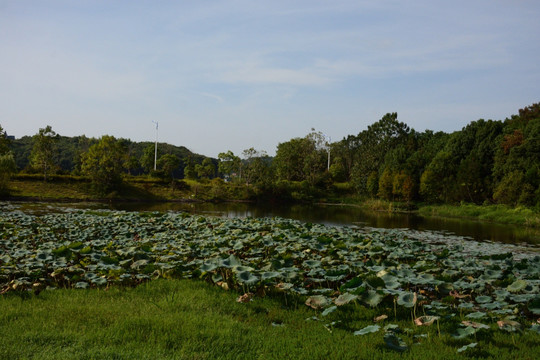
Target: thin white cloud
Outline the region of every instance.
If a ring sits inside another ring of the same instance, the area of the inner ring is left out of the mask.
[[[280,68],[262,67],[250,64],[246,64],[246,65],[234,70],[223,73],[220,77],[221,81],[232,83],[264,84],[294,85],[299,86],[318,86],[327,84],[333,81],[332,79],[315,74],[308,71]]]

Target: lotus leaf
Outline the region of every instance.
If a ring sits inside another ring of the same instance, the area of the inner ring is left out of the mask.
[[[462,321],[462,324],[465,326],[469,327],[469,326],[475,329],[489,329],[491,328],[487,325],[480,323],[469,321]]]
[[[75,284],[75,288],[82,289],[88,288],[89,284],[86,282],[78,282]]]
[[[486,313],[482,312],[474,312],[466,315],[466,318],[473,319],[481,319],[486,317],[487,315]]]
[[[401,352],[406,351],[408,348],[405,342],[393,332],[387,332],[384,336],[384,341],[387,347],[393,350]]]
[[[331,304],[331,300],[328,298],[322,295],[314,295],[316,296],[311,296],[307,299],[305,303],[306,305],[311,307],[314,309],[318,309],[323,308]]]
[[[417,299],[417,293],[403,292],[398,296],[397,303],[402,306],[404,306],[408,308],[412,308],[416,303]]]
[[[217,267],[217,265],[213,263],[206,263],[202,265],[200,269],[201,272],[206,273],[215,270]]]
[[[92,278],[91,281],[92,283],[97,285],[99,286],[103,286],[107,284],[107,279],[102,277]]]
[[[467,337],[476,333],[476,331],[473,327],[469,326],[468,326],[464,328],[459,328],[457,329],[455,334],[452,334],[452,338],[453,337],[457,339],[462,339]]]
[[[269,272],[265,272],[261,274],[261,279],[264,280],[266,280],[271,279],[282,276],[280,272],[275,272],[271,271]]]
[[[259,278],[248,271],[241,271],[243,272],[238,272],[236,277],[238,281],[247,285],[251,285],[259,281]]]
[[[479,296],[475,298],[475,301],[480,304],[483,304],[491,302],[493,299],[489,296]]]
[[[531,300],[527,306],[529,310],[530,311],[535,315],[540,315],[540,295],[537,295]]]
[[[149,261],[145,259],[140,259],[142,260],[138,260],[132,263],[131,266],[132,269],[140,269],[142,267],[146,266],[149,262]]]
[[[520,279],[518,280],[517,280],[508,286],[507,289],[508,291],[514,293],[519,292],[523,290],[527,287],[528,284],[527,281]]]
[[[428,326],[432,325],[435,321],[439,319],[439,317],[435,316],[422,316],[415,319],[414,318],[414,323],[418,326]]]
[[[369,325],[360,330],[355,331],[354,334],[355,335],[365,335],[371,333],[377,332],[380,330],[380,326],[378,325]]]
[[[363,302],[372,307],[375,307],[383,300],[383,296],[373,290],[370,290],[363,294],[362,298],[361,298]]]
[[[470,344],[462,346],[462,347],[457,350],[458,353],[460,353],[469,349],[473,348],[477,346],[477,343],[470,343]]]
[[[321,262],[317,260],[308,260],[303,262],[304,266],[310,268],[317,268],[321,266]]]
[[[327,308],[322,312],[321,316],[326,316],[333,312],[337,309],[337,306],[332,306]]]
[[[334,300],[334,302],[337,306],[341,306],[347,304],[352,301],[356,300],[358,297],[359,296],[348,293],[344,293],[346,294],[341,294],[339,297]]]
[[[522,325],[518,322],[513,320],[507,319],[502,319],[504,320],[497,321],[497,325],[498,325],[500,329],[510,332],[514,332],[520,329]]]

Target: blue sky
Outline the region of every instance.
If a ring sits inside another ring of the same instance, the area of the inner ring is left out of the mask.
[[[313,128],[327,134],[335,141],[363,130],[389,112],[397,112],[399,120],[420,131],[428,129],[452,132],[479,118],[501,120],[540,100],[540,2],[535,0],[415,1],[266,1],[244,0],[216,1],[74,1],[68,0],[0,1],[0,123],[7,132],[18,137],[35,134],[39,128],[49,125],[60,135],[98,137],[107,134],[139,141],[153,141],[155,134],[154,121],[159,121],[159,140],[187,147],[193,151],[210,156],[230,150],[237,154],[251,147],[274,154],[278,143],[305,136]]]

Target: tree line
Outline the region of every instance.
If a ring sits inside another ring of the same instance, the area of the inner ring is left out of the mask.
[[[216,159],[192,153],[186,148],[160,143],[158,162],[154,165],[154,142],[138,142],[106,136],[96,139],[84,137],[64,137],[56,134],[50,126],[41,129],[33,136],[9,141],[0,125],[0,187],[5,187],[10,175],[18,171],[42,174],[45,182],[50,174],[60,173],[86,176],[107,191],[120,185],[126,176],[150,175],[164,179],[205,179],[222,178],[228,182],[257,188],[260,192],[277,196],[289,195],[293,188],[312,194],[324,194],[340,183],[348,183],[358,195],[392,201],[442,203],[499,203],[511,205],[540,206],[540,102],[519,110],[518,114],[504,120],[478,120],[451,134],[429,130],[418,132],[398,120],[397,113],[389,113],[356,135],[351,135],[332,143],[320,132],[313,129],[307,136],[278,144],[274,158],[253,148],[244,150],[239,156],[230,151],[220,153]]]

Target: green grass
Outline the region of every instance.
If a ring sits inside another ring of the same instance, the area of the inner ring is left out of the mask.
[[[428,205],[419,207],[419,214],[423,216],[436,216],[441,217],[464,218],[508,224],[513,224],[526,226],[540,228],[540,213],[528,208],[518,207],[514,208],[504,205],[486,205],[463,204],[458,206],[448,205]]]
[[[440,338],[435,324],[430,327],[415,327],[411,321],[398,321],[399,327],[412,329],[412,333],[399,335],[410,345],[406,353],[398,353],[385,347],[382,331],[362,336],[354,336],[351,331],[370,325],[374,316],[386,313],[392,319],[392,311],[383,307],[372,309],[350,304],[349,311],[334,312],[326,318],[302,304],[289,299],[286,308],[283,297],[257,298],[244,305],[235,301],[237,294],[198,281],[188,280],[158,280],[133,288],[113,288],[106,290],[65,290],[45,291],[37,295],[23,296],[12,293],[0,297],[0,359],[365,359],[457,359],[472,358],[537,359],[540,354],[539,335],[528,331],[513,336],[497,331],[488,336],[478,332],[476,339],[455,340],[447,334],[450,329],[440,327],[443,334]],[[341,329],[337,325],[331,333],[323,326],[326,322],[339,321],[338,316],[353,318],[354,329]],[[477,347],[458,354],[456,349],[471,342],[478,342]],[[324,321],[305,320],[315,315]],[[427,338],[413,336],[426,333]]]
[[[93,198],[89,191],[89,184],[76,182],[71,183],[61,182],[48,182],[46,183],[40,180],[12,180],[9,185],[9,192],[11,196],[44,199],[53,199],[57,200],[62,199],[68,199],[87,200]]]

